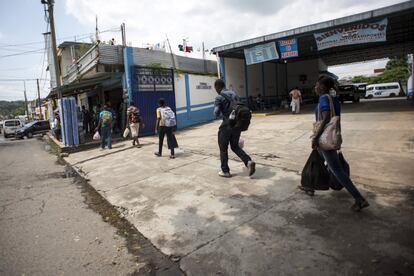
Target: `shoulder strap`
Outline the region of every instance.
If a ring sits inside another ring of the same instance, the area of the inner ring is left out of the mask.
[[[225,98],[225,99],[231,103],[233,102],[231,98],[232,97],[230,97],[223,92],[219,94]]]
[[[335,110],[332,97],[330,96],[332,95],[328,95],[329,102],[330,106],[330,112],[331,118],[336,116]]]

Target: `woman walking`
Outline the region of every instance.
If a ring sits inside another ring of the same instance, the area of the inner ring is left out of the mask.
[[[340,163],[337,150],[322,150],[319,146],[320,138],[331,118],[331,108],[333,107],[334,114],[340,117],[340,104],[338,98],[329,95],[329,91],[334,87],[334,81],[331,77],[323,76],[319,78],[319,79],[315,87],[316,92],[319,96],[319,101],[315,111],[316,120],[320,122],[319,123],[312,140],[312,148],[318,150],[327,163],[329,169],[341,185],[346,188],[349,193],[354,197],[355,201],[351,208],[354,211],[358,212],[362,209],[368,207],[369,203],[365,199],[360,193],[350,178],[345,172]]]
[[[176,123],[175,114],[171,108],[165,105],[165,100],[162,98],[158,100],[158,106],[159,106],[156,110],[156,114],[157,118],[155,132],[159,134],[159,148],[158,152],[154,152],[156,156],[161,157],[162,155],[162,151],[163,143],[165,135],[167,136],[167,141],[168,147],[171,152],[170,159],[175,159],[175,153],[174,149],[178,147],[176,139],[173,133],[174,128],[176,127]]]

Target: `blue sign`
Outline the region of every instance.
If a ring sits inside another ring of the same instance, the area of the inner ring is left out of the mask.
[[[279,56],[276,47],[276,43],[272,42],[264,44],[260,45],[251,48],[245,49],[244,50],[245,57],[247,66],[248,65],[255,64],[265,62],[271,60],[279,59]]]
[[[298,48],[297,41],[294,37],[293,39],[282,40],[278,41],[281,58],[284,59],[288,58],[297,57],[298,55]]]

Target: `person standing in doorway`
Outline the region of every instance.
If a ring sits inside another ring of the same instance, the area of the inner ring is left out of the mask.
[[[127,124],[129,125],[132,139],[133,140],[132,144],[134,147],[136,144],[139,149],[141,145],[138,139],[140,126],[142,121],[141,118],[140,113],[138,108],[136,107],[134,102],[131,102],[129,107],[127,110]]]
[[[292,114],[299,114],[300,112],[300,105],[302,102],[302,96],[300,91],[298,87],[295,87],[289,94],[291,98],[291,102]]]
[[[91,129],[89,129],[89,124],[91,115],[89,111],[88,111],[84,105],[82,107],[82,113],[83,129],[84,129],[86,134],[90,133],[91,131]]]
[[[334,80],[327,76],[321,76],[315,86],[315,90],[319,97],[319,102],[315,109],[315,114],[316,120],[321,122],[319,126],[315,131],[312,141],[312,148],[317,149],[327,163],[329,169],[343,187],[354,197],[355,201],[351,208],[354,211],[358,212],[362,209],[368,207],[369,203],[365,199],[360,193],[350,178],[346,173],[340,162],[337,150],[323,150],[319,148],[319,142],[320,138],[331,118],[331,108],[335,109],[333,113],[340,117],[341,113],[340,107],[340,103],[337,97],[332,97],[329,93],[334,86]]]
[[[103,150],[107,145],[109,149],[112,149],[112,134],[113,116],[112,112],[111,112],[106,104],[105,104],[103,109],[104,110],[100,112],[99,117],[99,121],[98,126],[95,131],[101,130],[100,134],[101,136],[101,146]]]
[[[178,146],[178,144],[173,131],[176,126],[176,120],[174,111],[170,107],[166,106],[165,101],[162,97],[158,102],[158,106],[159,106],[156,110],[156,114],[157,120],[156,122],[155,133],[158,133],[159,137],[159,147],[158,152],[153,153],[160,158],[162,155],[162,151],[163,143],[165,135],[167,136],[167,141],[168,147],[171,152],[170,159],[175,159],[175,150]]]
[[[222,116],[223,121],[219,128],[218,135],[218,143],[220,151],[221,169],[218,176],[225,177],[231,177],[230,169],[228,165],[228,149],[229,143],[232,150],[243,162],[249,170],[249,177],[255,173],[255,162],[252,161],[249,155],[241,149],[239,143],[241,131],[236,129],[231,128],[229,118],[232,111],[232,106],[239,101],[238,97],[234,91],[226,90],[224,81],[220,79],[217,79],[214,84],[217,94],[214,105],[214,115],[217,117]]]

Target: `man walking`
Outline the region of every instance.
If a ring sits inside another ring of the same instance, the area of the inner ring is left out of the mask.
[[[139,131],[141,122],[141,118],[140,113],[138,108],[136,107],[134,102],[130,102],[130,106],[127,110],[127,124],[129,125],[132,139],[133,140],[132,144],[134,147],[136,144],[139,149],[141,146],[138,139]]]
[[[232,150],[244,163],[249,170],[249,177],[255,173],[255,162],[252,161],[249,155],[244,152],[239,145],[241,130],[231,127],[230,124],[229,118],[232,112],[233,105],[239,101],[238,97],[234,91],[225,90],[225,84],[223,80],[217,79],[214,84],[217,94],[215,101],[214,113],[217,119],[221,114],[223,121],[219,128],[218,135],[218,142],[220,151],[221,167],[221,171],[219,172],[219,176],[224,177],[231,177],[230,170],[228,163],[228,149],[229,143]]]
[[[96,130],[97,132],[100,127],[101,133],[100,132],[101,138],[101,146],[103,150],[107,144],[109,149],[112,149],[112,135],[113,117],[112,113],[109,109],[107,105],[105,104],[103,109],[104,110],[100,112],[99,117],[99,122]]]
[[[300,105],[302,101],[302,96],[300,91],[298,87],[295,87],[289,94],[291,97],[291,102],[292,114],[299,114],[300,112]]]

